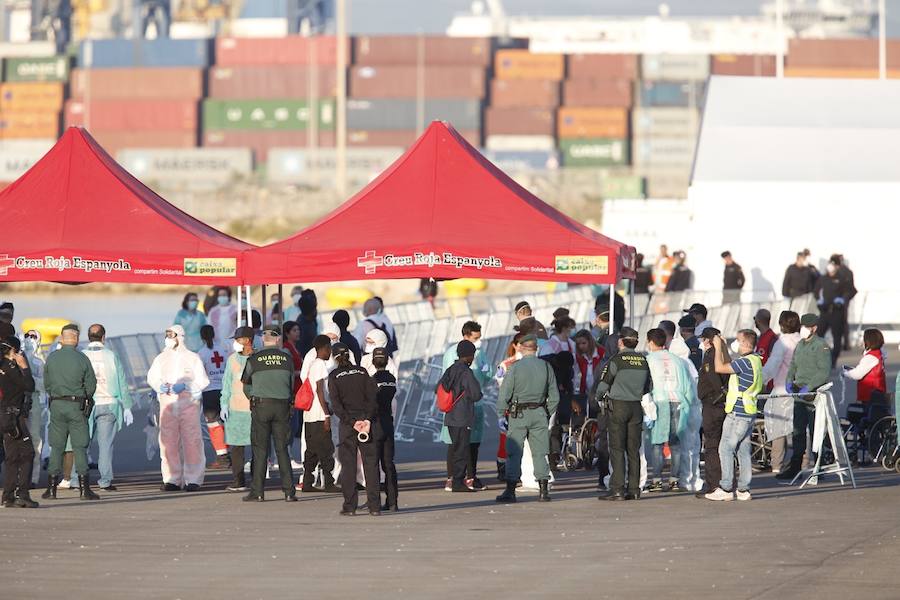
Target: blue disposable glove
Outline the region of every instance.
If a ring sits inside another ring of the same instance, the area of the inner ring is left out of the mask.
[[[801,387],[798,393],[801,394],[806,394],[810,393],[809,387],[808,386],[805,386]]]
[[[655,422],[655,420],[646,415],[643,418],[643,422],[644,426],[648,429],[652,428]]]
[[[506,417],[502,417],[498,419],[498,425],[499,429],[503,432],[507,432],[508,430],[508,420]]]
[[[795,382],[787,382],[785,388],[786,386],[786,389],[787,393],[791,394],[795,393],[797,388],[796,387],[794,383]]]
[[[843,306],[845,303],[845,299],[842,297],[838,297],[834,299],[834,304],[838,305],[839,306]]]
[[[173,393],[178,394],[179,394],[185,390],[186,388],[185,384],[181,383],[177,383],[171,387]]]
[[[229,408],[226,406],[222,406],[220,412],[220,418],[223,422],[227,421],[229,413]]]
[[[170,393],[171,387],[169,384],[162,384],[157,391],[161,394],[166,394]]]

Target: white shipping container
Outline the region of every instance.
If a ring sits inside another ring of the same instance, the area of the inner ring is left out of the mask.
[[[23,139],[19,140],[0,140],[0,182],[9,183],[15,181],[44,156],[54,144],[56,140],[42,139]]]
[[[332,148],[321,148],[314,150],[295,148],[273,148],[268,152],[267,169],[267,177],[270,183],[299,184],[330,187],[334,185],[336,166],[336,150]],[[347,148],[346,153],[346,167],[348,181],[354,183],[367,183],[379,175],[403,154],[403,147],[372,147],[370,148]]]
[[[164,149],[154,148],[150,149],[130,148],[117,153],[117,161],[133,175],[145,183],[151,183],[162,188],[216,189],[225,186],[236,177],[247,177],[251,175],[253,166],[251,149],[247,148],[200,148],[186,149],[180,148]]]
[[[486,137],[485,142],[485,149],[493,151],[542,151],[549,152],[555,150],[556,146],[556,142],[553,136],[531,135],[491,135]]]
[[[9,58],[27,58],[48,57],[56,55],[54,43],[47,41],[39,41],[37,42],[0,42],[0,57]]]
[[[632,154],[632,160],[635,167],[658,167],[681,166],[690,167],[693,162],[697,139],[693,138],[667,137],[651,137],[639,138],[635,137],[633,141]]]
[[[284,18],[247,18],[243,19],[236,19],[232,21],[230,26],[229,35],[233,37],[262,38],[275,37],[283,37],[288,35],[288,21]]]
[[[645,80],[691,80],[704,81],[710,76],[710,56],[706,54],[691,55],[653,54],[643,54],[641,62],[641,77]]]
[[[697,109],[693,108],[663,107],[655,107],[653,108],[633,108],[632,113],[632,136],[637,137],[686,137],[695,138],[699,132],[700,120],[700,115]]]

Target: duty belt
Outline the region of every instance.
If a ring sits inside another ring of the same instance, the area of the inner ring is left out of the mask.
[[[50,398],[51,402],[54,401],[60,400],[74,402],[83,402],[87,397],[69,396],[57,396]]]

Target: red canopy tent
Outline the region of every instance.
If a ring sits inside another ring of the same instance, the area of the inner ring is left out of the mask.
[[[0,207],[3,217],[2,249],[0,253],[0,281],[111,282],[169,284],[206,284],[237,285],[242,283],[242,253],[252,246],[215,230],[168,203],[118,165],[87,132],[79,128],[69,128],[53,148],[23,176],[0,193]]]
[[[317,223],[287,239],[248,251],[245,256],[245,283],[311,282],[400,278],[480,278],[612,284],[622,278],[633,278],[634,248],[601,235],[551,207],[513,181],[472,147],[451,125],[436,121],[402,157],[363,190]]]

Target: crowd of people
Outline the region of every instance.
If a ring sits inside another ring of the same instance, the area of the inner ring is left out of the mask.
[[[513,503],[520,487],[536,489],[539,501],[546,501],[573,432],[591,418],[594,428],[585,460],[598,471],[598,486],[607,500],[639,499],[642,493],[689,492],[710,500],[749,500],[752,476],[750,438],[757,415],[764,419],[766,436],[772,443],[772,469],[778,478],[792,479],[802,467],[815,417],[810,395],[830,379],[837,355],[823,339],[829,329],[840,344],[839,321],[831,308],[846,305],[853,282],[833,256],[832,269],[807,281],[820,300],[821,314],[780,313],[777,334],[765,309],[728,346],[701,303],[687,308],[678,323],[665,320],[643,334],[625,325],[624,303],[614,294],[615,320],[610,322],[610,295],[598,297],[593,322],[580,328],[564,306],[555,311],[549,329],[536,319],[527,301],[515,305],[516,327],[504,361],[491,365],[481,346],[481,325],[469,320],[445,351],[435,400],[445,419],[441,439],[447,446],[445,491],[467,493],[488,489],[478,474],[479,454],[488,426],[485,388],[497,382],[497,476],[505,487],[496,502]],[[158,428],[163,492],[200,490],[207,469],[231,469],[228,492],[244,493],[244,501],[263,501],[269,468],[278,468],[285,501],[296,501],[298,493],[342,493],[342,514],[353,515],[362,489],[370,515],[399,509],[394,449],[395,396],[398,388],[397,335],[380,298],[367,300],[353,332],[349,313],[340,310],[323,323],[314,291],[296,287],[282,318],[275,296],[264,325],[259,311],[252,311],[249,324],[235,328],[238,312],[228,288],[212,288],[202,302],[196,293],[187,294],[146,377],[159,402]],[[58,488],[76,485],[83,500],[98,500],[89,475],[96,468],[100,492],[116,492],[113,457],[116,433],[134,422],[133,405],[121,360],[106,344],[106,329],[98,322],[87,329],[88,345],[79,351],[80,326],[66,324],[48,355],[37,330],[17,336],[12,324],[13,306],[0,305],[0,419],[5,443],[3,506],[37,507],[29,492],[39,482],[42,453],[48,456],[45,500],[56,499]],[[882,333],[873,328],[864,333],[865,353],[859,365],[840,374],[858,382],[858,403],[884,402],[886,391]],[[742,269],[725,252],[725,281],[743,286]],[[785,276],[794,287],[803,284],[801,255]],[[86,451],[94,440],[99,448],[97,465],[91,465]],[[671,278],[684,266],[683,254],[671,264]],[[204,436],[217,456],[207,466]],[[775,397],[764,404],[758,397],[766,391]],[[636,351],[643,336],[646,352]]]

